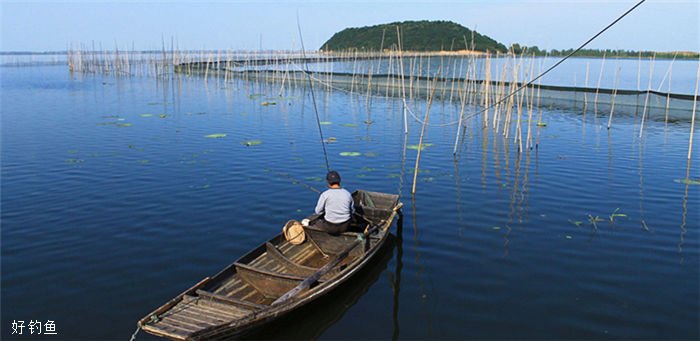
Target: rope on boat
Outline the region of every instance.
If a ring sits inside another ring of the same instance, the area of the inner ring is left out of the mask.
[[[136,339],[137,334],[138,334],[141,329],[141,328],[137,323],[137,327],[135,331],[132,335],[130,339],[130,341],[135,341]]]

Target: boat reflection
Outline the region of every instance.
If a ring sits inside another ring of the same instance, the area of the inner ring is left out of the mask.
[[[393,251],[396,244],[396,238],[393,234],[388,236],[386,242],[378,252],[373,263],[369,264],[357,274],[324,297],[319,298],[315,301],[264,327],[242,336],[241,339],[252,340],[288,340],[301,339],[306,340],[319,338],[328,328],[341,319],[344,315],[369,289],[378,279],[387,266],[393,255]]]

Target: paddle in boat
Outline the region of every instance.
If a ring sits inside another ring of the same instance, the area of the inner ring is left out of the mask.
[[[324,296],[356,274],[374,259],[389,235],[391,226],[402,206],[397,195],[359,190],[352,194],[357,214],[349,232],[336,235],[313,229],[313,225],[304,227],[298,222],[292,220],[285,225],[283,232],[246,254],[212,277],[208,277],[147,315],[138,322],[140,328],[151,334],[176,340],[199,340],[224,339],[240,336],[262,327]],[[310,216],[309,220],[319,219],[319,216]]]

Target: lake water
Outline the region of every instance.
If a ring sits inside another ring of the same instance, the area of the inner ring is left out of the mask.
[[[401,100],[359,97],[317,89],[316,98],[325,138],[335,137],[337,142],[327,144],[330,166],[340,172],[345,188],[399,193],[404,204],[402,226],[392,228],[397,236],[378,263],[338,293],[297,316],[278,329],[263,331],[264,337],[338,339],[616,339],[699,339],[700,299],[700,139],[695,135],[693,159],[687,162],[689,122],[647,121],[640,139],[640,115],[616,116],[611,130],[606,130],[607,116],[545,108],[542,115],[547,127],[531,127],[539,148],[520,153],[512,141],[470,120],[456,159],[452,154],[457,126],[448,124],[459,114],[454,106],[433,102],[422,155],[415,197],[409,194],[417,151],[403,146],[417,144],[421,124],[409,119],[409,135],[404,135]],[[288,219],[301,219],[312,211],[318,195],[305,186],[322,189],[325,166],[310,95],[299,89],[279,95],[279,86],[178,75],[171,80],[70,75],[66,66],[1,67],[2,165],[2,310],[2,339],[30,339],[26,325],[31,320],[54,321],[60,339],[128,339],[141,317],[206,276],[210,276],[279,231]],[[25,320],[24,335],[12,335],[12,321]],[[344,157],[341,152],[358,152],[360,156]],[[227,134],[222,138],[206,138],[211,134]],[[153,339],[142,332],[137,339]],[[422,115],[424,103],[414,109]]]

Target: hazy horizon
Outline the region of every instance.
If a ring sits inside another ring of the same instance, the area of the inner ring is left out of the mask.
[[[98,2],[78,1],[63,3],[44,1],[9,1],[0,3],[1,23],[0,52],[61,52],[80,44],[100,46],[105,50],[124,49],[143,51],[160,50],[164,39],[167,47],[172,39],[180,50],[300,50],[297,14],[307,51],[317,49],[336,32],[349,27],[360,27],[406,20],[449,20],[474,30],[509,46],[514,43],[550,50],[575,48],[635,4],[637,0],[602,1],[596,0],[558,2],[549,0],[468,1],[464,2],[448,1],[437,2],[415,1],[403,2],[387,0],[377,2],[317,1],[213,1],[205,3],[186,1],[156,1],[145,3],[129,0],[118,2]],[[691,0],[665,1],[647,1],[586,48],[601,49],[666,52],[700,52],[700,3]]]

